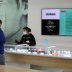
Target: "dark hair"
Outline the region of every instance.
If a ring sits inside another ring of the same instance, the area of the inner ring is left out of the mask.
[[[0,20],[0,24],[2,24],[2,20]]]
[[[22,28],[26,30],[29,32],[31,32],[31,29],[27,27]]]

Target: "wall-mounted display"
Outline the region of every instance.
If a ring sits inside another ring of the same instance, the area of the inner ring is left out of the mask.
[[[41,27],[42,25],[41,30],[41,34],[44,35],[72,35],[72,8],[45,8],[41,10]]]

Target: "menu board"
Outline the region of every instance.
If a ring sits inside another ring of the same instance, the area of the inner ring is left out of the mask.
[[[41,16],[41,20],[42,26],[41,24],[42,28],[41,27],[42,30],[41,31],[42,35],[72,35],[72,9],[70,8],[62,8],[58,9],[52,8],[53,9],[48,8],[50,9],[42,9],[41,14],[42,18]]]

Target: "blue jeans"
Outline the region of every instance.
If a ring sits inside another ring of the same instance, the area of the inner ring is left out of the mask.
[[[5,61],[4,54],[0,54],[0,65],[5,65]]]

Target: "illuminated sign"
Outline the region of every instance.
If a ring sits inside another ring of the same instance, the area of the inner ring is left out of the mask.
[[[41,13],[42,13],[41,17],[42,15],[42,25],[41,30],[42,28],[41,33],[43,35],[72,35],[72,9],[70,8],[66,8],[56,9],[58,8],[54,9],[53,8],[51,9],[42,9]]]

